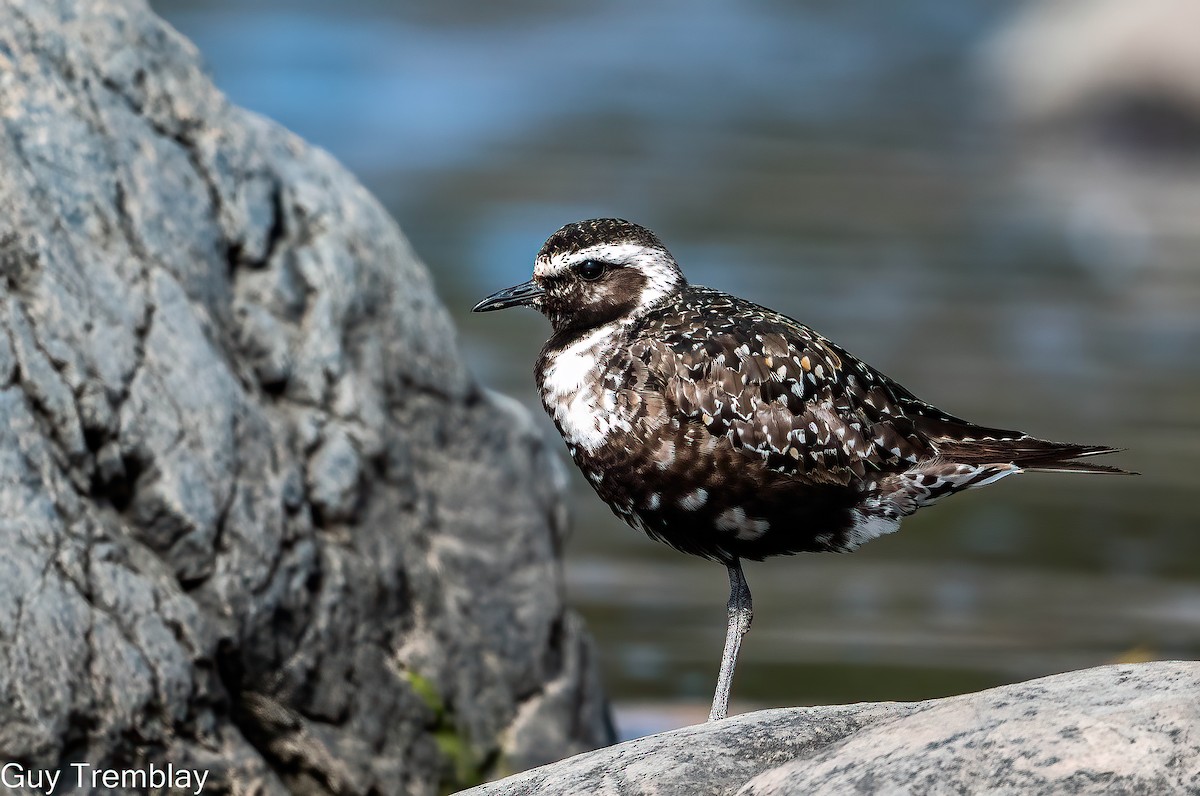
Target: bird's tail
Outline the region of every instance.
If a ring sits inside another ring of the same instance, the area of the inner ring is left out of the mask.
[[[1027,471],[1042,472],[1068,472],[1091,473],[1134,474],[1129,471],[1110,465],[1095,463],[1088,461],[1078,461],[1078,459],[1120,452],[1120,448],[1059,443],[1037,440],[1050,447],[1044,451],[1036,453],[1021,453],[1020,457],[1014,458],[1013,463]]]
[[[1020,432],[982,427],[971,424],[953,424],[934,421],[938,428],[923,429],[944,459],[966,463],[1010,463],[1024,471],[1135,474],[1114,466],[1078,460],[1122,451],[1115,447],[1056,442],[1037,438]]]

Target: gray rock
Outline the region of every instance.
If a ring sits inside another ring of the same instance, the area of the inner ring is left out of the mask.
[[[1195,220],[1200,212],[1200,50],[1200,5],[1190,0],[1087,0],[1029,0],[1011,4],[1011,14],[979,51],[981,107],[987,107],[1006,160],[999,178],[1018,195],[1012,200],[1029,218],[1059,227],[1072,257],[1091,272],[1091,277],[1128,303],[1154,307],[1158,319],[1170,314],[1190,319],[1195,300],[1181,287],[1195,272],[1200,240]]]
[[[463,792],[475,796],[522,796],[562,794],[739,794],[743,796],[798,796],[812,794],[1167,794],[1200,793],[1200,662],[1160,662],[1103,667],[1068,673],[966,695],[915,703],[891,703],[769,710],[643,738],[588,753]]]
[[[561,471],[523,411],[479,389],[461,364],[452,328],[409,244],[379,205],[333,159],[264,119],[230,105],[204,75],[193,47],[136,0],[5,0],[0,6],[0,623],[0,759],[50,769],[81,760],[119,768],[154,761],[209,768],[208,792],[427,793],[596,747],[612,739],[590,643],[579,621],[563,606],[559,554],[564,532]]]

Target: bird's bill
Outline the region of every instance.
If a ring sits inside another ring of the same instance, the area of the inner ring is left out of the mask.
[[[473,307],[472,312],[484,312],[497,310],[515,306],[525,306],[535,303],[544,293],[543,289],[533,279],[521,284],[501,290],[488,296]]]

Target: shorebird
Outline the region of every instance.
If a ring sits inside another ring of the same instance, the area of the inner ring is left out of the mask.
[[[626,220],[603,218],[567,224],[549,237],[535,259],[533,279],[490,295],[473,308],[479,312],[529,305],[548,318],[553,332],[536,361],[535,376],[542,403],[559,430],[575,463],[600,497],[625,523],[679,550],[725,564],[730,582],[727,635],[709,720],[724,719],[740,645],[753,620],[752,599],[740,562],[802,552],[851,551],[870,540],[897,530],[903,518],[953,493],[987,485],[1022,471],[1125,472],[1116,468],[1077,460],[1118,450],[1110,447],[1046,441],[1021,432],[977,425],[938,409],[808,327],[784,315],[729,294],[687,283],[674,257],[652,231]]]

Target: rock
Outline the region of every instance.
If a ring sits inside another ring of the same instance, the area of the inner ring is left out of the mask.
[[[0,15],[0,541],[0,758],[32,768],[60,768],[78,760],[119,769],[151,762],[209,769],[206,792],[428,793],[603,745],[612,734],[587,634],[562,601],[563,474],[523,410],[480,389],[462,366],[453,330],[425,271],[388,215],[335,161],[268,121],[230,105],[203,74],[195,48],[136,0],[7,0]]]
[[[550,796],[554,794],[739,794],[745,796],[884,793],[1155,794],[1196,793],[1200,783],[1200,662],[1158,662],[1104,667],[1062,674],[973,694],[914,703],[890,703],[768,710],[643,738],[585,754],[466,791],[463,796]]]
[[[1034,224],[1059,226],[1072,257],[1098,280],[1133,304],[1190,318],[1194,292],[1180,289],[1180,279],[1194,272],[1200,245],[1195,219],[1200,211],[1200,6],[1190,0],[1033,0],[1017,5],[1015,13],[980,50],[982,102],[997,122],[995,131],[1009,161],[997,176],[1019,194],[1015,202]]]
[[[1143,0],[1135,4],[1116,0],[1036,0],[1024,3],[986,48],[986,66],[992,71],[1010,111],[1023,125],[1040,126],[1120,122],[1127,118],[1129,137],[1109,139],[1116,145],[1194,148],[1200,144],[1195,128],[1200,122],[1200,9],[1191,0]]]

